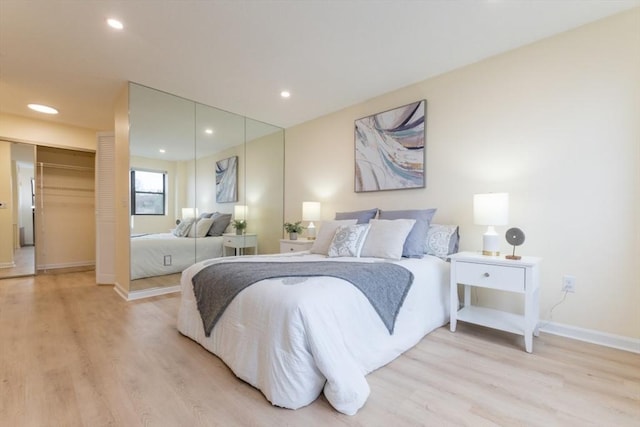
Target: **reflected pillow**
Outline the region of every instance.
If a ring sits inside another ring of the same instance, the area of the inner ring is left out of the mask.
[[[201,238],[207,236],[208,233],[211,227],[214,222],[214,218],[203,218],[196,221],[191,227],[189,231],[188,237],[194,237]]]
[[[459,227],[456,225],[449,225],[431,224],[428,231],[426,243],[427,247],[426,253],[446,260],[449,254],[450,255],[458,252],[459,244]]]
[[[416,222],[406,239],[403,248],[402,257],[422,258],[426,251],[426,241],[430,223],[437,209],[425,209],[423,210],[408,210],[380,211],[379,218],[392,220],[397,219],[414,219]]]
[[[370,228],[363,246],[361,253],[361,257],[374,257],[392,259],[400,259],[402,256],[404,243],[411,230],[416,222],[414,219],[399,219],[395,220],[370,220]]]
[[[323,221],[311,248],[310,251],[311,253],[327,255],[329,247],[338,227],[344,225],[356,225],[356,219],[348,219],[346,220]]]
[[[377,215],[378,209],[374,207],[374,209],[358,211],[344,212],[337,212],[335,215],[335,220],[356,219],[358,224],[362,224],[367,223]]]
[[[194,220],[191,217],[180,222],[177,227],[173,230],[173,234],[178,237],[186,237],[188,234]]]
[[[209,236],[221,236],[225,231],[229,225],[231,220],[232,215],[228,214],[214,213],[212,217],[213,223],[208,233]]]
[[[328,257],[359,257],[370,226],[370,224],[357,224],[355,225],[342,225],[337,228],[328,250]]]

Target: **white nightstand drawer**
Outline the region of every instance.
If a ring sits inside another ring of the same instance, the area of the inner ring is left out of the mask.
[[[280,253],[296,252],[305,251],[310,249],[313,244],[313,240],[300,239],[296,240],[280,239]]]
[[[515,292],[525,292],[525,268],[513,267],[476,263],[464,262],[457,261],[456,279],[458,283],[469,285]]]

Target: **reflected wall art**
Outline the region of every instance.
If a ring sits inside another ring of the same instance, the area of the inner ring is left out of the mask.
[[[237,171],[238,157],[234,156],[216,162],[216,169],[215,173],[216,181],[216,203],[237,202]]]
[[[355,192],[363,192],[417,188],[425,188],[425,145],[426,99],[357,120],[355,124]]]

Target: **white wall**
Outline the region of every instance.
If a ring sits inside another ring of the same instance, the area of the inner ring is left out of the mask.
[[[460,224],[462,250],[480,250],[483,228],[472,223],[472,194],[504,191],[510,194],[510,225],[523,228],[527,240],[518,252],[542,257],[541,318],[560,323],[635,339],[640,338],[640,282],[637,263],[640,256],[640,60],[640,9],[635,9],[499,56],[450,72],[286,130],[285,159],[285,220],[300,220],[302,200],[321,200],[324,219],[332,218],[335,211],[377,207],[387,209],[438,207],[434,222]],[[355,194],[353,190],[354,158],[353,120],[422,99],[427,99],[427,185],[424,189]],[[479,293],[479,303],[519,310],[518,299]],[[550,314],[549,309],[562,298],[561,281],[562,274],[576,275],[577,292],[571,295]],[[502,251],[510,250],[504,241]],[[502,234],[508,227],[497,228]]]

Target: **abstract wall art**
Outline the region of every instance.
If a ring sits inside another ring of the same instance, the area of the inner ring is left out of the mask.
[[[424,188],[426,183],[425,174],[425,155],[426,139],[425,134],[426,112],[426,100],[422,100],[404,106],[359,119],[355,121],[355,192],[363,192],[418,188]]]
[[[237,192],[238,162],[238,156],[233,156],[216,162],[216,168],[215,172],[216,180],[216,202],[220,203],[233,202],[237,202]]]

